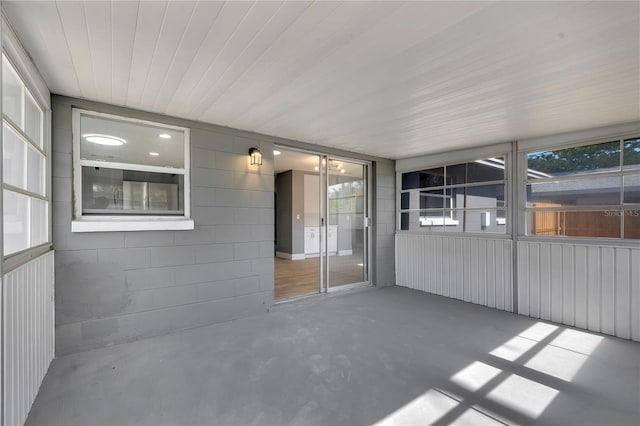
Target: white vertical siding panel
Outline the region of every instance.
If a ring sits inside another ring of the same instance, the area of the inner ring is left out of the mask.
[[[570,245],[562,245],[562,282],[563,300],[562,307],[563,311],[562,316],[562,323],[567,324],[572,326],[575,325],[575,283],[574,266],[575,262],[574,255],[574,246]]]
[[[596,246],[589,246],[587,249],[587,269],[588,273],[587,278],[588,285],[587,308],[587,329],[600,332],[601,328],[600,324],[601,316],[601,285],[602,279],[601,248]]]
[[[529,307],[530,315],[537,318],[540,318],[540,269],[539,248],[539,244],[535,243],[529,244]]]
[[[551,320],[555,322],[563,322],[563,308],[564,304],[563,295],[563,281],[564,263],[562,249],[560,245],[555,244],[550,246],[550,265],[549,269],[550,283],[550,308]]]
[[[631,325],[632,339],[640,342],[640,249],[636,249],[631,252],[631,295],[632,293],[631,301],[632,312],[631,319]]]
[[[616,263],[615,270],[615,287],[614,291],[615,321],[615,335],[627,339],[631,338],[631,268],[630,259],[631,251],[627,249],[617,248],[615,251],[615,259]]]
[[[539,272],[540,284],[540,297],[539,302],[540,318],[546,320],[551,320],[551,310],[552,306],[551,291],[551,247],[547,244],[538,244],[539,252],[540,268]]]
[[[575,282],[575,326],[582,328],[587,329],[587,305],[588,301],[587,290],[587,248],[583,246],[576,246],[574,254],[575,256],[574,270]]]
[[[504,261],[504,251],[503,253],[504,246],[501,242],[497,241],[495,243],[497,250],[495,255],[496,263],[496,271],[495,294],[496,304],[495,306],[497,309],[504,310],[507,308],[504,303],[505,299],[505,289],[507,285],[512,285],[511,279],[505,283],[505,272],[506,265]]]
[[[503,285],[504,291],[504,310],[511,312],[513,311],[513,262],[512,245],[511,241],[503,240],[501,244],[502,248],[502,253],[504,265],[503,269],[504,273]]]
[[[616,267],[614,248],[610,247],[602,247],[601,252],[601,317],[600,321],[601,331],[607,334],[616,335],[615,324],[615,310],[616,312],[615,301]]]
[[[4,387],[3,402],[4,408],[2,424],[23,424],[26,418],[50,363],[53,358],[54,349],[53,266],[53,252],[49,252],[6,274],[3,278],[2,302],[3,306],[3,360],[5,374],[2,378]]]
[[[397,285],[403,286],[427,292],[500,309],[513,310],[511,299],[513,281],[511,275],[511,241],[485,238],[469,238],[407,234],[396,234]]]
[[[518,305],[520,314],[540,318],[633,340],[640,341],[640,248],[600,246],[566,243],[530,242],[519,242],[518,267]]]
[[[495,309],[495,295],[496,273],[496,241],[492,240],[487,240],[487,284],[487,306]]]
[[[486,294],[486,277],[487,255],[487,240],[478,240],[477,242],[478,258],[477,256],[478,266],[477,275],[478,279],[477,283],[478,297],[475,303],[485,306],[487,305]]]
[[[523,315],[529,315],[529,277],[530,279],[529,270],[530,265],[529,258],[529,250],[530,244],[525,242],[519,246],[518,254],[520,261],[519,260],[518,277],[518,312]]]

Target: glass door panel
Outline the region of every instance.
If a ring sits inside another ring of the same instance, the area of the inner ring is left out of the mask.
[[[368,214],[367,185],[367,165],[329,157],[326,164],[327,182],[326,200],[327,204],[327,222],[325,231],[326,239],[325,244],[327,268],[327,280],[329,289],[350,284],[360,283],[368,281],[368,227],[366,222]]]
[[[320,156],[299,151],[279,148],[274,152],[275,192],[275,257],[274,296],[277,301],[318,293],[323,289],[321,272],[323,260],[322,252],[322,224],[320,215],[322,210],[321,195],[324,189]]]

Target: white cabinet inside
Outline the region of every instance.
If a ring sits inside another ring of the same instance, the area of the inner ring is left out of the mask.
[[[320,251],[320,228],[311,226],[304,228],[304,247],[305,255],[318,255]],[[327,236],[328,250],[329,254],[336,254],[338,250],[338,226],[333,226],[329,225],[327,231],[328,235]]]

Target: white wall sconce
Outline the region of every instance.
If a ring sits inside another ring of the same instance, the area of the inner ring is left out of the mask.
[[[262,156],[262,152],[257,148],[253,147],[248,150],[251,161],[250,162],[251,165],[257,165],[259,166],[263,164]]]

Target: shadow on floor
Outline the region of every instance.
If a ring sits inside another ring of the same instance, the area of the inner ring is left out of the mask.
[[[396,287],[358,291],[279,305],[268,314],[59,358],[54,361],[27,420],[28,425],[222,424],[227,425],[267,424],[361,425],[368,424],[578,424],[637,425],[640,417],[640,344],[544,322],[433,295]]]

